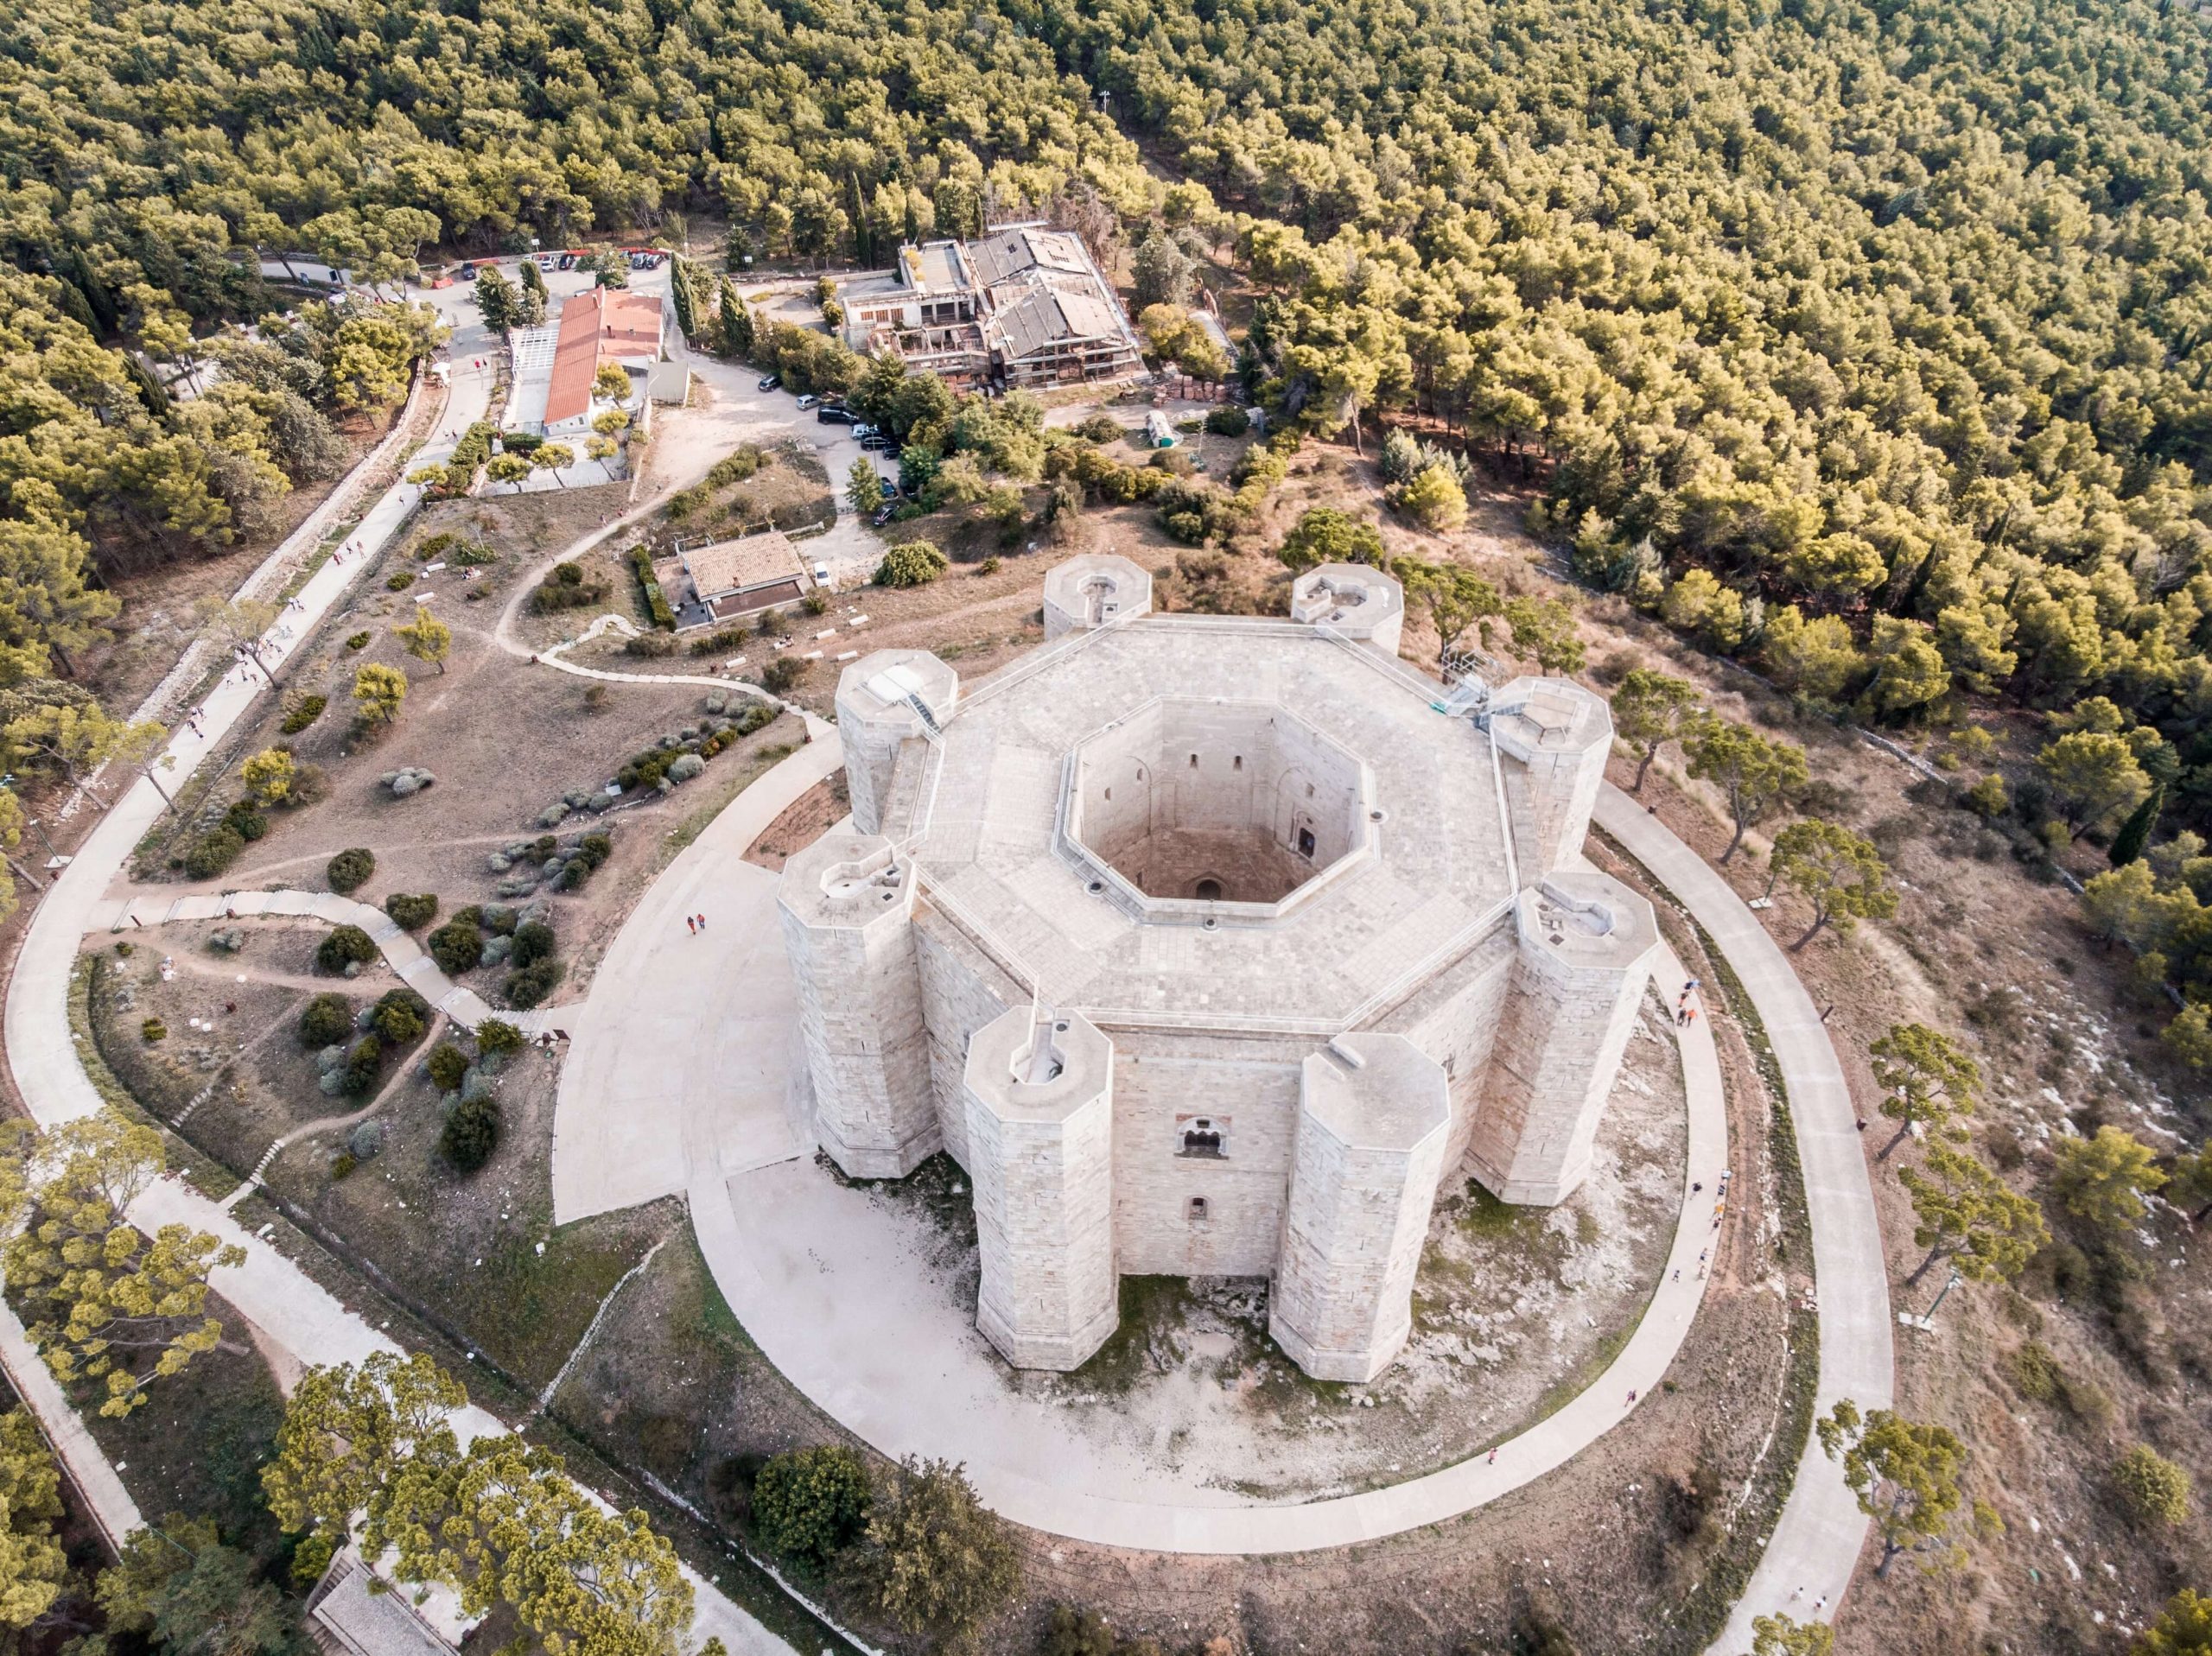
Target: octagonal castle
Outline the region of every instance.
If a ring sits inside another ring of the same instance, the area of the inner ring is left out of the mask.
[[[1649,905],[1579,859],[1612,736],[1605,702],[1570,681],[1534,678],[1448,693],[1397,664],[1403,597],[1395,580],[1364,566],[1323,566],[1296,581],[1289,620],[1150,614],[1150,578],[1127,559],[1099,554],[1060,563],[1045,581],[1046,645],[964,693],[952,668],[925,651],[881,650],[848,667],[836,695],[853,816],[786,865],[779,891],[823,1149],[852,1177],[899,1177],[942,1147],[971,1180],[982,1256],[978,1326],[1014,1366],[1067,1370],[1090,1356],[1115,1326],[1122,1273],[1269,1277],[1270,1333],[1314,1377],[1364,1382],[1389,1365],[1409,1333],[1411,1291],[1437,1192],[1469,1174],[1508,1202],[1556,1204],[1580,1184],[1657,944]]]

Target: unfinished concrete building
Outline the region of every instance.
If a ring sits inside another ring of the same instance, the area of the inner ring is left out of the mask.
[[[1142,371],[1140,341],[1111,287],[1076,233],[1036,224],[1004,226],[974,242],[947,240],[902,246],[893,270],[848,279],[840,288],[847,344],[865,354],[896,353],[913,370],[934,372],[957,387],[1038,388],[1128,377]]]
[[[1409,1333],[1411,1291],[1435,1197],[1471,1177],[1509,1202],[1556,1204],[1580,1184],[1657,944],[1649,905],[1579,859],[1612,733],[1604,701],[1562,679],[1436,687],[1395,660],[1403,596],[1378,570],[1328,565],[1295,582],[1291,619],[1151,615],[1149,577],[1127,559],[1096,555],[1060,564],[1046,579],[1046,645],[971,688],[925,651],[879,651],[849,666],[836,696],[853,817],[786,865],[779,904],[798,985],[819,1142],[849,1174],[895,1178],[942,1148],[970,1176],[982,1255],[979,1327],[1017,1367],[1075,1368],[1112,1330],[1122,1274],[1268,1277],[1273,1336],[1313,1376],[1364,1382],[1389,1364]]]

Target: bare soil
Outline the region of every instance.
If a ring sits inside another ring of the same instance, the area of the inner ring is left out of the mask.
[[[636,791],[618,799],[603,791],[626,759],[706,716],[698,685],[593,682],[506,653],[490,637],[505,590],[524,566],[584,530],[596,514],[572,492],[448,503],[365,579],[344,612],[328,620],[283,676],[287,698],[267,697],[182,797],[166,835],[140,848],[139,875],[195,889],[324,888],[328,859],[348,847],[370,849],[378,862],[373,878],[353,896],[374,904],[393,891],[436,893],[443,915],[467,904],[544,902],[569,973],[556,999],[575,999],[624,916],[703,807],[718,803],[804,737],[797,720],[781,719],[712,758],[703,776],[664,796]],[[321,775],[320,799],[268,812],[269,829],[220,877],[193,885],[180,866],[190,841],[244,793],[238,770],[246,756],[279,744]],[[588,830],[608,834],[613,853],[582,889],[558,892],[544,876],[518,891],[538,860],[512,853],[548,832],[564,846]],[[411,549],[443,527],[483,540],[500,555],[472,581],[452,568],[395,594],[379,577],[421,568]],[[353,674],[370,661],[408,673],[410,692],[392,726],[365,731],[351,715]],[[392,629],[413,618],[417,591],[427,587],[454,638],[444,672],[407,657]],[[288,735],[279,728],[290,697],[322,695],[326,710],[304,730]],[[404,766],[429,769],[436,783],[405,799],[396,798],[380,779]],[[587,794],[606,809],[567,811],[560,822],[543,828],[544,814]],[[494,995],[505,974],[493,966],[468,980]],[[481,591],[483,601],[455,601],[454,593]]]
[[[745,860],[779,872],[788,858],[808,847],[850,811],[847,775],[842,768],[811,788],[782,812],[744,853]]]

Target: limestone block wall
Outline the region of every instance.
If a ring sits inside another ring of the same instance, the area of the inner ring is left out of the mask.
[[[944,1147],[963,1168],[969,1168],[963,1075],[971,1037],[1014,1006],[1028,1005],[1028,993],[925,902],[918,906],[914,930],[915,955],[925,1025],[931,1091]]]
[[[1382,1029],[1404,1035],[1444,1069],[1447,1078],[1452,1119],[1444,1153],[1440,1195],[1452,1191],[1488,1088],[1494,1048],[1511,989],[1518,949],[1517,932],[1510,916],[1502,918],[1496,930],[1427,986],[1419,995],[1380,1022]]]
[[[866,1177],[903,1177],[939,1146],[940,1138],[912,937],[915,872],[912,864],[895,865],[887,840],[834,832],[788,861],[779,886],[779,916],[795,979],[802,1034],[815,1096],[816,1128],[821,1145],[849,1175]]]
[[[1288,1184],[1298,1104],[1299,1063],[1312,1043],[1123,1030],[1115,1032],[1115,1225],[1121,1269],[1131,1274],[1263,1276],[1274,1268]],[[1220,1156],[1185,1153],[1184,1137],[1203,1120],[1223,1138]]]
[[[1567,680],[1522,678],[1495,692],[1491,706],[1503,710],[1490,716],[1487,728],[1498,750],[1521,885],[1532,886],[1547,873],[1572,863],[1580,853],[1602,783],[1613,735],[1609,708],[1594,693]]]
[[[1492,1192],[1507,1202],[1549,1206],[1567,1198],[1587,1177],[1593,1138],[1629,1038],[1657,946],[1656,924],[1648,903],[1604,874],[1575,872],[1548,874],[1541,886],[1522,893],[1515,910],[1518,940],[1510,993],[1497,1041],[1487,1091],[1476,1113],[1469,1149],[1471,1169]]]
[[[1150,896],[1189,897],[1189,883],[1213,870],[1199,866],[1211,855],[1230,872],[1219,877],[1241,890],[1229,900],[1271,901],[1365,841],[1367,781],[1359,759],[1303,721],[1257,704],[1169,697],[1154,701],[1084,744],[1078,756],[1070,825],[1083,842]],[[1243,873],[1232,861],[1240,842],[1280,848]],[[1205,841],[1205,847],[1179,846],[1177,841]],[[1312,851],[1300,849],[1311,834]]]
[[[1306,1372],[1319,1379],[1364,1383],[1391,1362],[1409,1334],[1411,1295],[1442,1165],[1451,1114],[1443,1069],[1402,1036],[1362,1032],[1343,1036],[1303,1062],[1294,1169],[1281,1253],[1270,1296],[1270,1333]]]
[[[974,1035],[963,1076],[968,1145],[981,1259],[977,1327],[1017,1367],[1074,1369],[1096,1351],[1118,1320],[1118,1289],[1112,1209],[1113,1048],[1105,1037],[1080,1017],[1035,1016],[1027,1004],[1012,1008]]]

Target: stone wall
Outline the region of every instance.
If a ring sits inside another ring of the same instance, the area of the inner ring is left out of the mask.
[[[903,1177],[938,1147],[940,1138],[912,927],[916,873],[911,863],[893,873],[889,844],[880,837],[832,834],[791,859],[779,888],[779,914],[795,980],[803,1040],[813,1084],[817,1130],[822,1145],[849,1176],[867,1177]]]
[[[928,1067],[934,1108],[939,1120],[944,1148],[965,1169],[969,1164],[963,1074],[971,1036],[1014,1006],[1028,1005],[1029,993],[992,961],[946,918],[930,909],[925,902],[919,907],[914,929],[915,958],[926,1038]]]
[[[1115,1089],[1115,1224],[1121,1268],[1130,1274],[1265,1276],[1274,1269],[1288,1181],[1298,1097],[1299,1063],[1313,1043],[1116,1030]],[[1222,1156],[1184,1155],[1182,1137],[1202,1118],[1224,1135]],[[1203,1215],[1193,1215],[1193,1199],[1205,1202]]]

